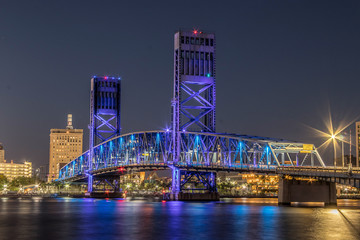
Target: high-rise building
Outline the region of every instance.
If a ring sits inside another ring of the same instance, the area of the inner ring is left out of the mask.
[[[83,129],[74,129],[72,123],[72,115],[68,113],[68,118],[67,125],[66,129],[51,129],[50,134],[50,147],[49,168],[49,172],[48,181],[50,182],[58,178],[59,166],[63,166],[63,165],[68,163],[72,160],[81,155],[83,150]]]
[[[3,146],[1,142],[0,145],[0,163],[3,163],[5,160],[5,151]]]
[[[0,174],[2,174],[6,176],[8,180],[13,180],[14,178],[21,177],[32,177],[32,163],[30,162],[26,162],[26,161],[22,164],[15,163],[11,160],[10,164],[9,162],[8,164],[5,160],[1,162],[0,163]]]
[[[360,121],[358,122],[356,122],[356,128],[355,132],[356,142],[356,167],[359,167],[360,151]]]

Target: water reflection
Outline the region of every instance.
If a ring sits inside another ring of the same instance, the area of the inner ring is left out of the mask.
[[[301,207],[277,207],[277,199],[233,199],[231,203],[227,200],[220,202],[162,202],[128,201],[121,199],[82,199],[61,198],[57,199],[28,199],[24,200],[10,199],[0,199],[0,239],[357,239],[360,227],[360,200],[338,200],[340,212],[335,208]]]

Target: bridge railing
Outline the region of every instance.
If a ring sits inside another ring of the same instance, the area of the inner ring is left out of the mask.
[[[277,173],[292,175],[305,176],[311,176],[322,177],[320,176],[329,177],[346,177],[346,178],[350,176],[356,177],[360,176],[360,168],[339,167],[335,167],[331,166],[325,168],[321,167],[301,166],[303,167],[278,167],[276,170]]]

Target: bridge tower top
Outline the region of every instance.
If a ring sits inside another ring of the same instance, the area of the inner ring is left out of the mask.
[[[173,131],[192,131],[215,132],[216,93],[215,83],[216,75],[216,51],[215,35],[212,33],[205,33],[198,30],[192,31],[180,31],[174,34],[174,93],[172,103],[172,125]]]
[[[90,131],[90,149],[93,149],[94,146],[113,137],[120,135],[121,126],[120,123],[120,105],[121,89],[120,78],[116,77],[104,76],[100,77],[94,76],[91,80],[90,112],[90,123],[89,127]]]

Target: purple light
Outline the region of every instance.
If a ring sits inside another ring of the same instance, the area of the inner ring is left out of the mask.
[[[167,127],[166,132],[169,132],[169,129]]]

